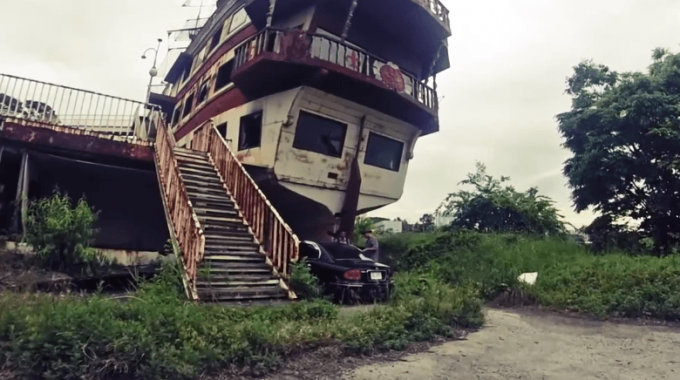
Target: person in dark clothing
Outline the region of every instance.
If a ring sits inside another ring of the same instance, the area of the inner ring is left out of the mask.
[[[372,259],[373,261],[378,262],[379,256],[379,244],[377,238],[373,235],[371,230],[363,231],[363,235],[366,239],[366,246],[363,252],[368,257]]]

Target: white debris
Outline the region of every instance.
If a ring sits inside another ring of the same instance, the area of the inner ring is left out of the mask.
[[[526,283],[530,285],[534,285],[537,279],[538,274],[537,272],[534,272],[530,273],[525,273],[521,274],[518,278],[519,281],[522,282]]]

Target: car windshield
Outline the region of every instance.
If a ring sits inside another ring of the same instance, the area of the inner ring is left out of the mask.
[[[338,260],[351,259],[362,259],[361,255],[362,251],[358,248],[352,245],[342,244],[336,244],[322,244],[323,248],[334,258]]]

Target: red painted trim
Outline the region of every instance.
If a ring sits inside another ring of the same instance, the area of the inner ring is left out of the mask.
[[[192,89],[208,70],[210,70],[217,61],[225,54],[231,50],[237,45],[254,35],[258,32],[256,28],[253,24],[250,24],[221,45],[209,58],[209,59],[202,64],[200,69],[193,75],[176,96],[177,100],[183,99],[184,95]]]
[[[220,95],[211,99],[194,115],[190,117],[189,121],[178,129],[175,133],[175,138],[179,140],[211,118],[219,114],[243,104],[247,103],[248,101],[242,92],[238,88],[234,87]]]
[[[71,150],[89,153],[95,155],[113,156],[118,157],[143,161],[154,162],[153,144],[146,142],[138,143],[114,140],[113,137],[70,127],[56,126],[23,120],[5,119],[3,128],[0,132],[0,138],[24,143]]]

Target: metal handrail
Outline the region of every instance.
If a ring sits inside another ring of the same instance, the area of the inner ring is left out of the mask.
[[[160,107],[142,102],[56,84],[0,73],[0,116],[92,131],[104,134],[124,135],[133,138],[147,139],[151,133],[151,129],[156,127],[163,116]]]
[[[306,37],[308,46],[306,53],[312,58],[323,60],[354,71],[373,79],[383,81],[380,67],[385,66],[388,62],[360,48],[331,37],[324,35],[294,31],[286,31],[270,28],[262,31],[246,40],[235,49],[235,70],[263,53],[271,53],[284,55],[288,53],[282,46],[282,39],[286,36],[298,35]],[[438,104],[436,91],[409,73],[399,70],[403,77],[403,88],[398,88],[399,92],[412,98],[416,101],[433,110],[438,110]],[[348,61],[350,55],[352,59]]]
[[[198,300],[197,286],[198,266],[202,260],[205,252],[205,235],[189,197],[179,169],[179,164],[174,152],[176,142],[173,134],[166,128],[165,123],[161,122],[158,128],[158,133],[155,145],[155,157],[158,169],[167,214],[171,220],[181,253],[186,274],[189,281],[189,293],[192,299]]]

